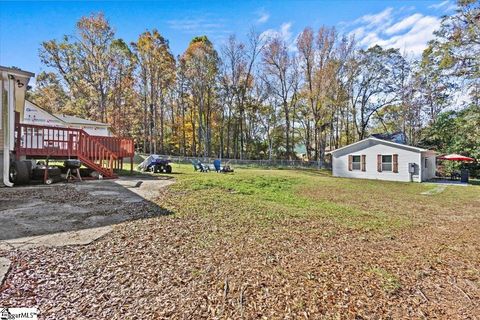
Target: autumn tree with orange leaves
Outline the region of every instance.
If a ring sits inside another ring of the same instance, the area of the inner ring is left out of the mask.
[[[292,41],[277,33],[258,33],[252,30],[244,39],[233,35],[216,47],[207,36],[194,37],[184,52],[176,58],[172,53],[168,41],[158,30],[144,31],[133,44],[117,38],[114,29],[102,13],[80,18],[73,35],[66,35],[61,39],[42,42],[39,57],[49,70],[38,75],[36,88],[27,94],[29,98],[48,111],[75,115],[85,118],[109,123],[115,135],[134,137],[138,152],[191,156],[249,159],[304,159],[322,167],[327,159],[327,151],[352,143],[373,133],[404,133],[409,144],[433,143],[425,135],[453,102],[452,96],[458,92],[458,84],[466,80],[474,109],[478,107],[478,65],[474,57],[477,41],[475,18],[479,12],[474,0],[461,0],[455,13],[444,18],[435,38],[424,52],[422,59],[406,59],[398,49],[375,47],[358,48],[353,37],[339,34],[334,28],[323,26],[315,30],[307,27]],[[453,151],[442,144],[438,149]]]

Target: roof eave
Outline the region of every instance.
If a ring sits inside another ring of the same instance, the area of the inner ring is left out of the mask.
[[[333,154],[337,152],[338,151],[344,150],[345,148],[353,146],[364,142],[365,141],[372,140],[370,141],[375,141],[389,145],[391,145],[408,149],[412,151],[419,152],[425,152],[430,150],[411,146],[398,143],[381,139],[380,139],[373,137],[369,137],[364,139],[348,145],[329,152],[329,153],[326,154]]]
[[[13,75],[20,76],[28,77],[30,78],[35,76],[35,74],[31,72],[19,69],[9,67],[1,66],[0,67],[0,71],[5,72],[6,72]]]
[[[67,123],[75,125],[92,126],[102,126],[107,127],[111,126],[109,124],[99,123],[84,123],[68,122],[66,121]]]

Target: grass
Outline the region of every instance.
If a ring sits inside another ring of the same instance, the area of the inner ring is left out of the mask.
[[[420,194],[433,186],[421,184],[333,178],[328,173],[309,170],[279,170],[239,169],[233,174],[202,173],[192,172],[190,166],[174,164],[174,170],[183,174],[176,176],[177,184],[172,187],[174,190],[196,194],[200,197],[210,198],[212,202],[218,199],[241,220],[254,218],[264,224],[266,219],[274,222],[279,219],[296,218],[328,219],[344,227],[368,231],[379,231],[388,232],[421,223],[421,216],[416,219],[402,209],[410,208],[434,211],[440,209],[442,204],[455,198],[467,200],[472,198],[473,193],[464,193],[454,187],[449,187],[448,195],[442,194],[428,198]]]
[[[399,278],[395,275],[382,268],[375,267],[368,270],[380,278],[382,284],[381,285],[384,290],[388,293],[393,293],[402,288]]]

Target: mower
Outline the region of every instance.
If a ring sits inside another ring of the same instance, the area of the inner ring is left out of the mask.
[[[154,159],[150,165],[148,167],[148,171],[150,171],[154,173],[170,173],[172,172],[172,168],[170,164],[170,160],[160,159]]]
[[[161,156],[157,155],[154,154],[149,156],[138,166],[139,170],[144,171],[148,171],[154,173],[172,173],[172,166],[168,163],[172,162],[170,160],[161,158]]]

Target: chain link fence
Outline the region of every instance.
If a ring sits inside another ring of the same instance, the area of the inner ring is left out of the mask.
[[[256,160],[234,159],[219,158],[207,157],[196,157],[180,156],[162,155],[158,155],[164,159],[168,159],[174,163],[191,164],[195,160],[199,160],[203,163],[211,165],[215,159],[220,159],[223,165],[227,164],[233,167],[235,166],[244,167],[289,168],[299,168],[322,169],[331,169],[331,166],[329,162],[320,163],[316,161],[292,160],[279,159],[265,160]],[[147,155],[143,155],[144,157],[149,156]]]

